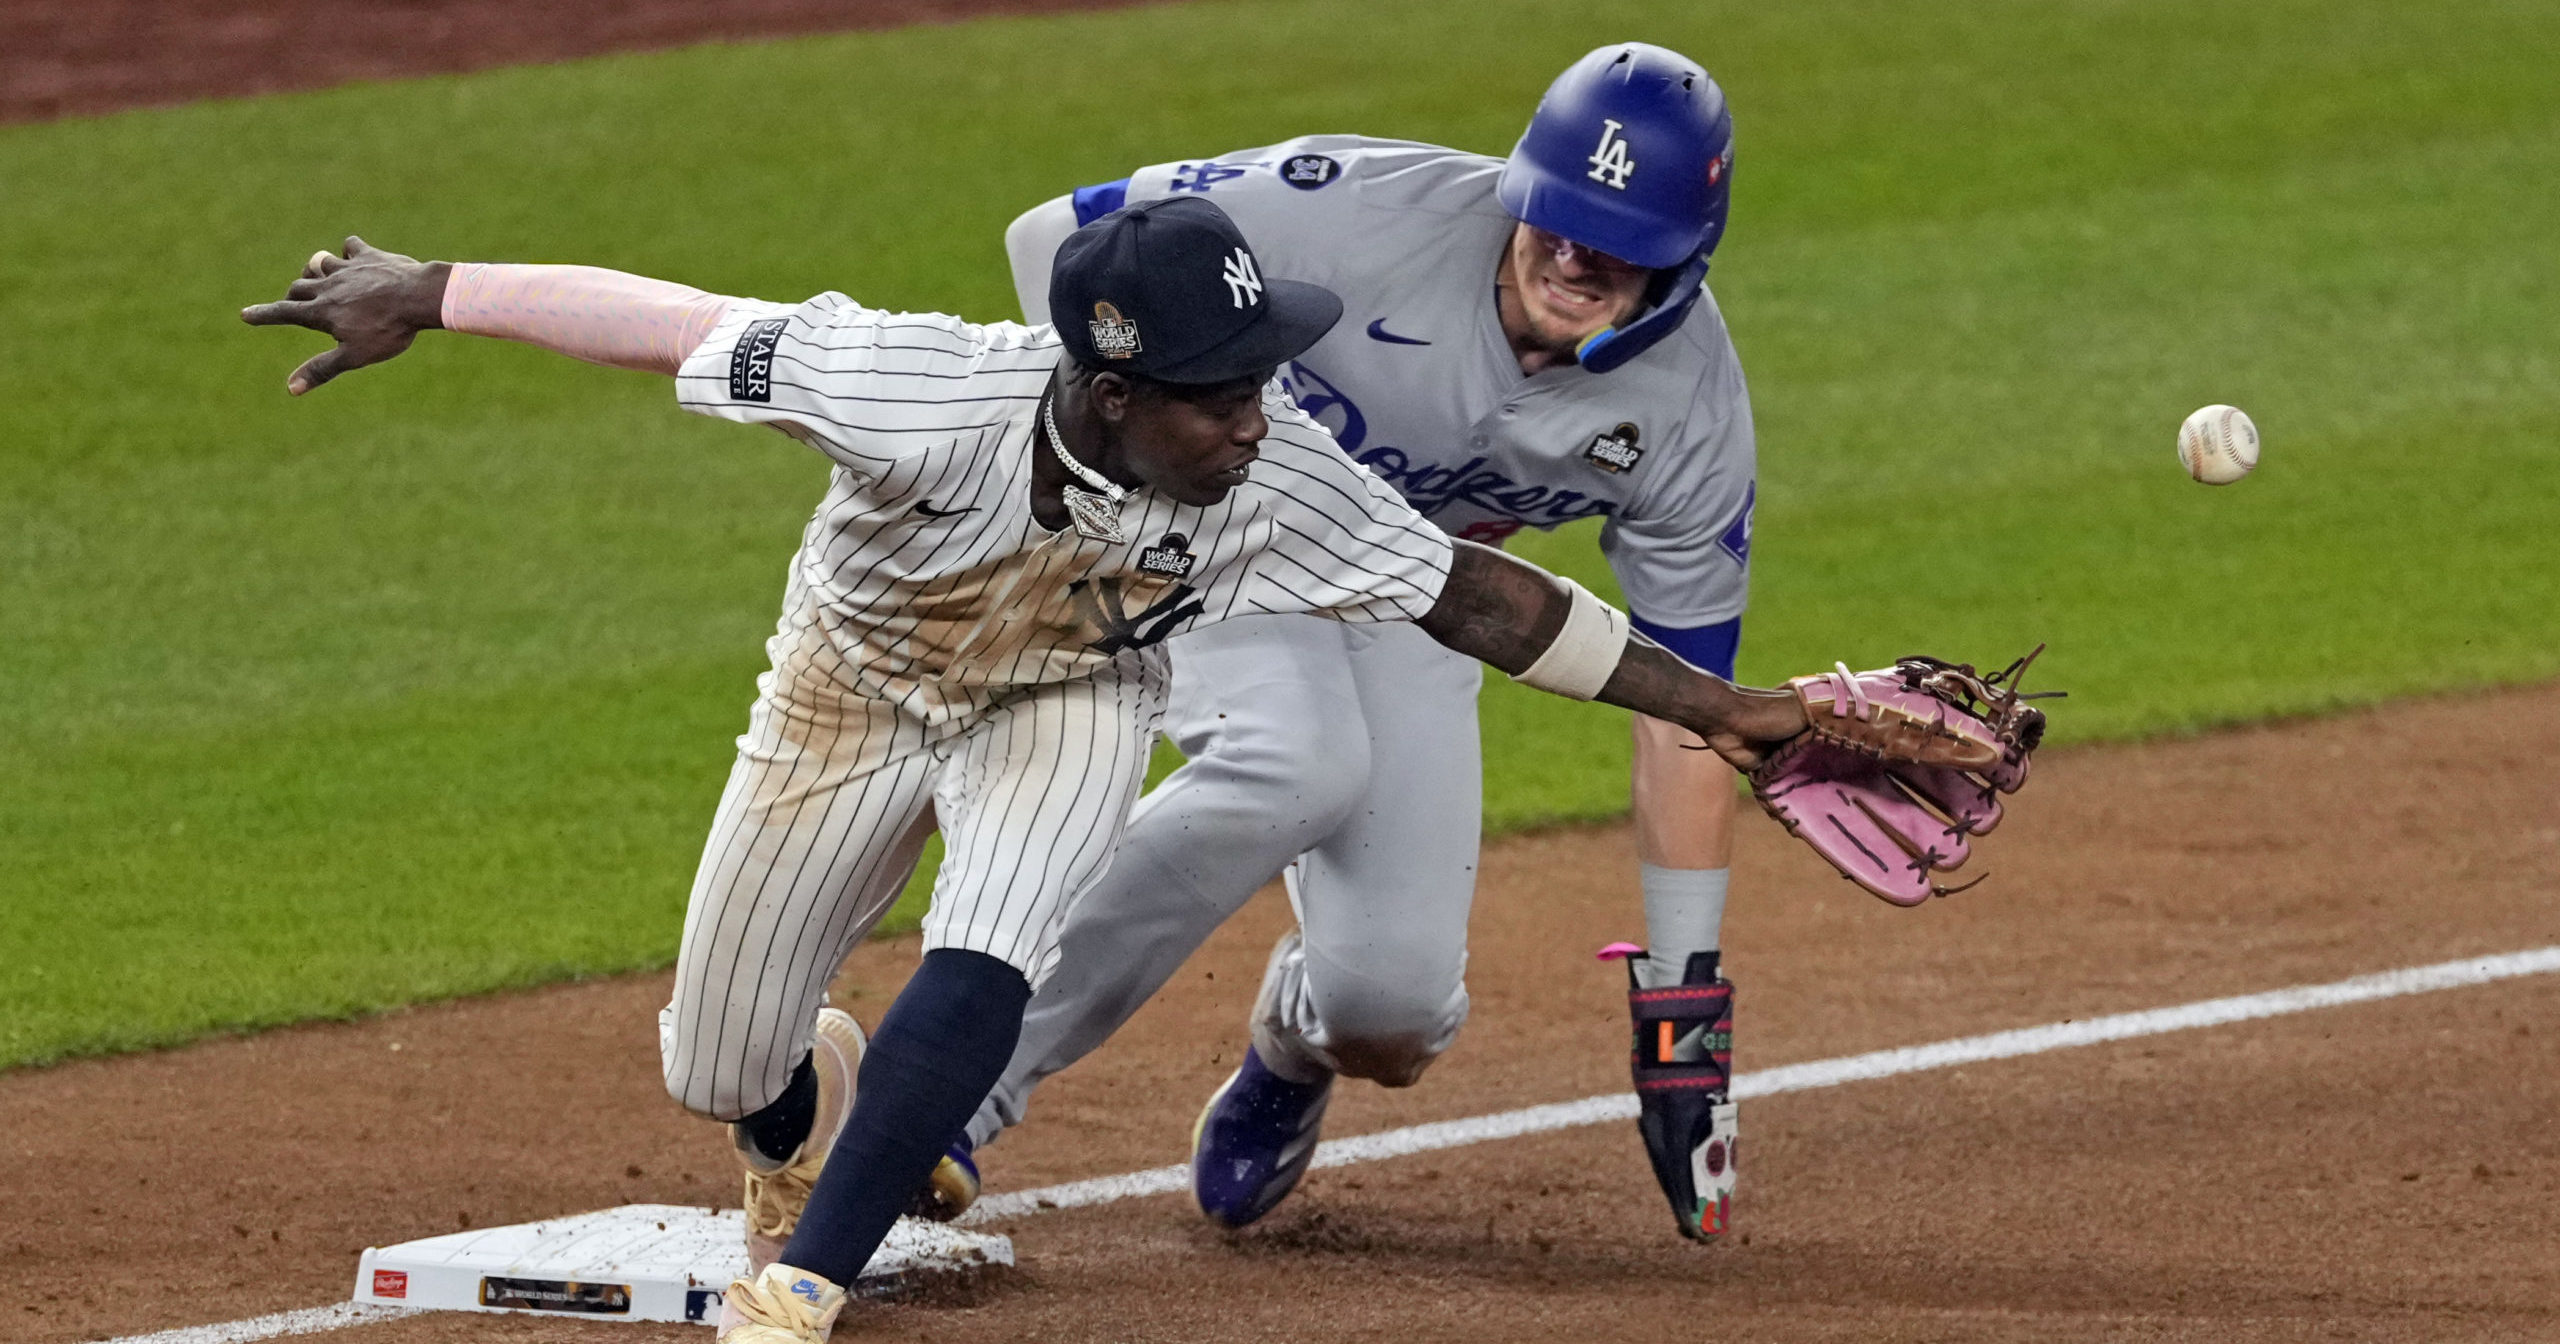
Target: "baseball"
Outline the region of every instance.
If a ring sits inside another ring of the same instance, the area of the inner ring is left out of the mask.
[[[2248,415],[2234,406],[2216,404],[2200,408],[2185,419],[2177,438],[2178,461],[2194,480],[2211,486],[2234,483],[2251,472],[2258,463],[2260,444],[2258,430]]]

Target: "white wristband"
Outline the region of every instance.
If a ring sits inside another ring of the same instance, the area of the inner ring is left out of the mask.
[[[1512,679],[1531,687],[1581,701],[1595,698],[1619,665],[1628,641],[1628,618],[1571,579],[1557,576],[1567,591],[1570,603],[1565,623],[1551,644],[1531,665]]]

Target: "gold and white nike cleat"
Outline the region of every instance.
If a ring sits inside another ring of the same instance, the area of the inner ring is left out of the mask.
[[[761,1272],[779,1257],[802,1215],[827,1158],[852,1109],[856,1078],[866,1043],[857,1021],[841,1010],[827,1006],[818,1013],[811,1059],[817,1080],[818,1100],[810,1134],[794,1157],[777,1165],[755,1150],[742,1129],[736,1131],[736,1142],[745,1174],[743,1202],[746,1218],[746,1241],[750,1275]]]
[[[827,1279],[778,1262],[767,1266],[753,1277],[733,1280],[726,1290],[716,1336],[717,1344],[825,1344],[846,1299],[845,1291]]]

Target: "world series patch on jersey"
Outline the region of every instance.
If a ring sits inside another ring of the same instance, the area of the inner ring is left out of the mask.
[[[1643,451],[1639,442],[1642,433],[1633,422],[1622,422],[1609,432],[1594,437],[1585,452],[1585,457],[1594,465],[1605,471],[1616,473],[1632,471],[1641,459]]]

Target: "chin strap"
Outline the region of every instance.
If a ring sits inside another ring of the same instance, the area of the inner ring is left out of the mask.
[[[1606,373],[1628,362],[1679,327],[1703,294],[1703,282],[1710,263],[1703,253],[1679,269],[1664,290],[1663,299],[1626,326],[1605,328],[1584,339],[1575,350],[1579,363],[1592,374]]]

